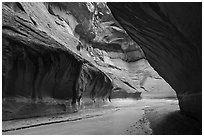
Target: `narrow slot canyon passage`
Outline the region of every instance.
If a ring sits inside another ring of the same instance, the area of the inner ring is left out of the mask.
[[[9,135],[132,135],[202,135],[202,2],[178,3],[170,3],[154,2],[150,3],[134,2],[31,2],[2,2],[2,135]]]

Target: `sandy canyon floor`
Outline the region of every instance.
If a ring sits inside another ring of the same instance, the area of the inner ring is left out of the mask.
[[[5,121],[2,123],[3,135],[20,134],[27,134],[25,135],[33,134],[37,135],[42,134],[52,135],[56,134],[58,135],[62,134],[73,135],[88,135],[86,134],[95,135],[126,135],[133,134],[137,135],[162,134],[201,134],[202,129],[199,127],[201,127],[197,121],[193,119],[180,114],[178,103],[177,99],[143,99],[139,100],[129,99],[113,99],[112,102],[106,104],[98,108],[92,109],[83,109],[76,113],[68,114],[62,114],[60,115],[26,119],[18,120]]]

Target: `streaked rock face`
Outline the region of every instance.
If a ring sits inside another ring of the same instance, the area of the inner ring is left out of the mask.
[[[202,87],[201,83],[202,79],[202,50],[202,24],[202,7],[202,3],[109,3],[107,4],[115,18],[137,44],[141,47],[144,52],[147,59],[151,65],[172,87],[176,91],[181,111],[188,115],[201,119],[202,109]]]
[[[56,113],[76,111],[76,102],[80,103],[80,98],[88,98],[93,102],[98,98],[103,99],[110,98],[113,87],[126,91],[126,93],[137,93],[133,95],[139,97],[140,93],[136,88],[130,77],[125,65],[117,67],[117,62],[136,61],[143,57],[140,53],[141,50],[135,47],[134,44],[124,46],[131,47],[134,51],[138,52],[138,56],[126,56],[125,53],[129,54],[128,48],[121,49],[121,44],[125,41],[114,43],[105,43],[102,39],[102,29],[98,30],[94,26],[95,22],[97,27],[97,19],[103,13],[108,15],[101,20],[108,22],[112,19],[107,7],[102,3],[98,3],[98,13],[95,15],[91,9],[91,5],[88,6],[87,3],[3,3],[2,8],[2,22],[3,76],[3,120],[12,119]],[[126,37],[128,36],[115,31],[114,35],[107,29],[109,37],[106,36],[107,40],[117,41],[117,36]],[[78,48],[81,44],[82,49]],[[69,107],[72,103],[72,108]],[[96,34],[94,32],[101,32]]]
[[[65,17],[62,13],[66,13],[58,10],[60,9],[55,7],[55,16],[50,14],[51,10],[50,6],[42,3],[4,3],[2,8],[3,14],[3,20],[2,24],[3,34],[2,42],[3,52],[3,111],[4,115],[3,119],[12,119],[33,116],[40,115],[46,113],[59,113],[62,111],[66,111],[63,106],[54,106],[55,111],[49,111],[50,107],[50,103],[54,105],[56,104],[56,100],[65,100],[60,104],[66,104],[66,101],[72,100],[72,104],[80,100],[82,93],[88,93],[83,97],[93,98],[97,97],[104,98],[108,98],[112,89],[112,84],[109,78],[101,71],[92,65],[94,69],[93,70],[89,69],[91,64],[78,55],[76,48],[78,41],[74,35],[74,31],[77,20],[71,15]],[[82,78],[88,82],[80,82],[81,74],[89,71],[89,75],[86,75]],[[39,102],[44,102],[43,104],[48,107],[42,111]],[[81,87],[86,83],[86,90],[80,90],[79,87]],[[84,69],[83,63],[86,63],[87,69]],[[60,15],[59,19],[56,17],[59,13]],[[66,23],[66,21],[71,21],[71,23]],[[24,108],[30,108],[28,111]],[[41,112],[37,112],[40,108]],[[60,18],[61,16],[65,19]]]

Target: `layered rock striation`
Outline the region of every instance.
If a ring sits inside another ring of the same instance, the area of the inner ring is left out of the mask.
[[[128,46],[123,50],[120,44],[125,42],[117,41],[117,37],[120,35],[120,39],[124,39],[128,36],[124,32],[120,33],[117,31],[108,31],[110,27],[107,30],[106,42],[104,42],[104,36],[100,27],[101,22],[110,23],[113,19],[106,5],[100,2],[96,5],[92,5],[88,3],[19,3],[17,2],[13,3],[2,3],[2,41],[3,63],[3,120],[38,116],[56,113],[71,112],[77,111],[77,104],[83,104],[83,99],[88,98],[92,103],[99,99],[110,99],[113,92],[125,92],[125,94],[131,93],[135,97],[139,97],[140,93],[129,75],[126,65],[118,66],[121,62],[134,62],[144,57],[141,53],[141,49],[134,46],[134,43]],[[128,52],[128,47],[135,49]],[[98,7],[94,12],[92,7]],[[137,53],[137,55],[128,55],[131,54]],[[107,16],[102,16],[103,12]],[[139,84],[138,79],[136,84]],[[116,42],[109,42],[111,40]]]

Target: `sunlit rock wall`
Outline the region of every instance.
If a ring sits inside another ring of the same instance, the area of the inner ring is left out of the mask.
[[[80,55],[76,48],[78,44],[78,39],[74,35],[75,19],[70,15],[68,20],[73,22],[69,24],[62,19],[57,18],[49,13],[47,5],[43,3],[4,3],[2,6],[2,35],[3,71],[3,87],[2,91],[3,99],[3,120],[29,117],[34,116],[40,116],[49,114],[76,111],[77,108],[72,104],[80,103],[80,99],[84,97],[90,97],[93,101],[97,98],[105,99],[110,96],[112,89],[112,83],[108,76],[87,60],[80,56]],[[83,77],[84,83],[79,80],[84,73],[89,74]],[[86,89],[81,91],[81,88],[85,85]]]

